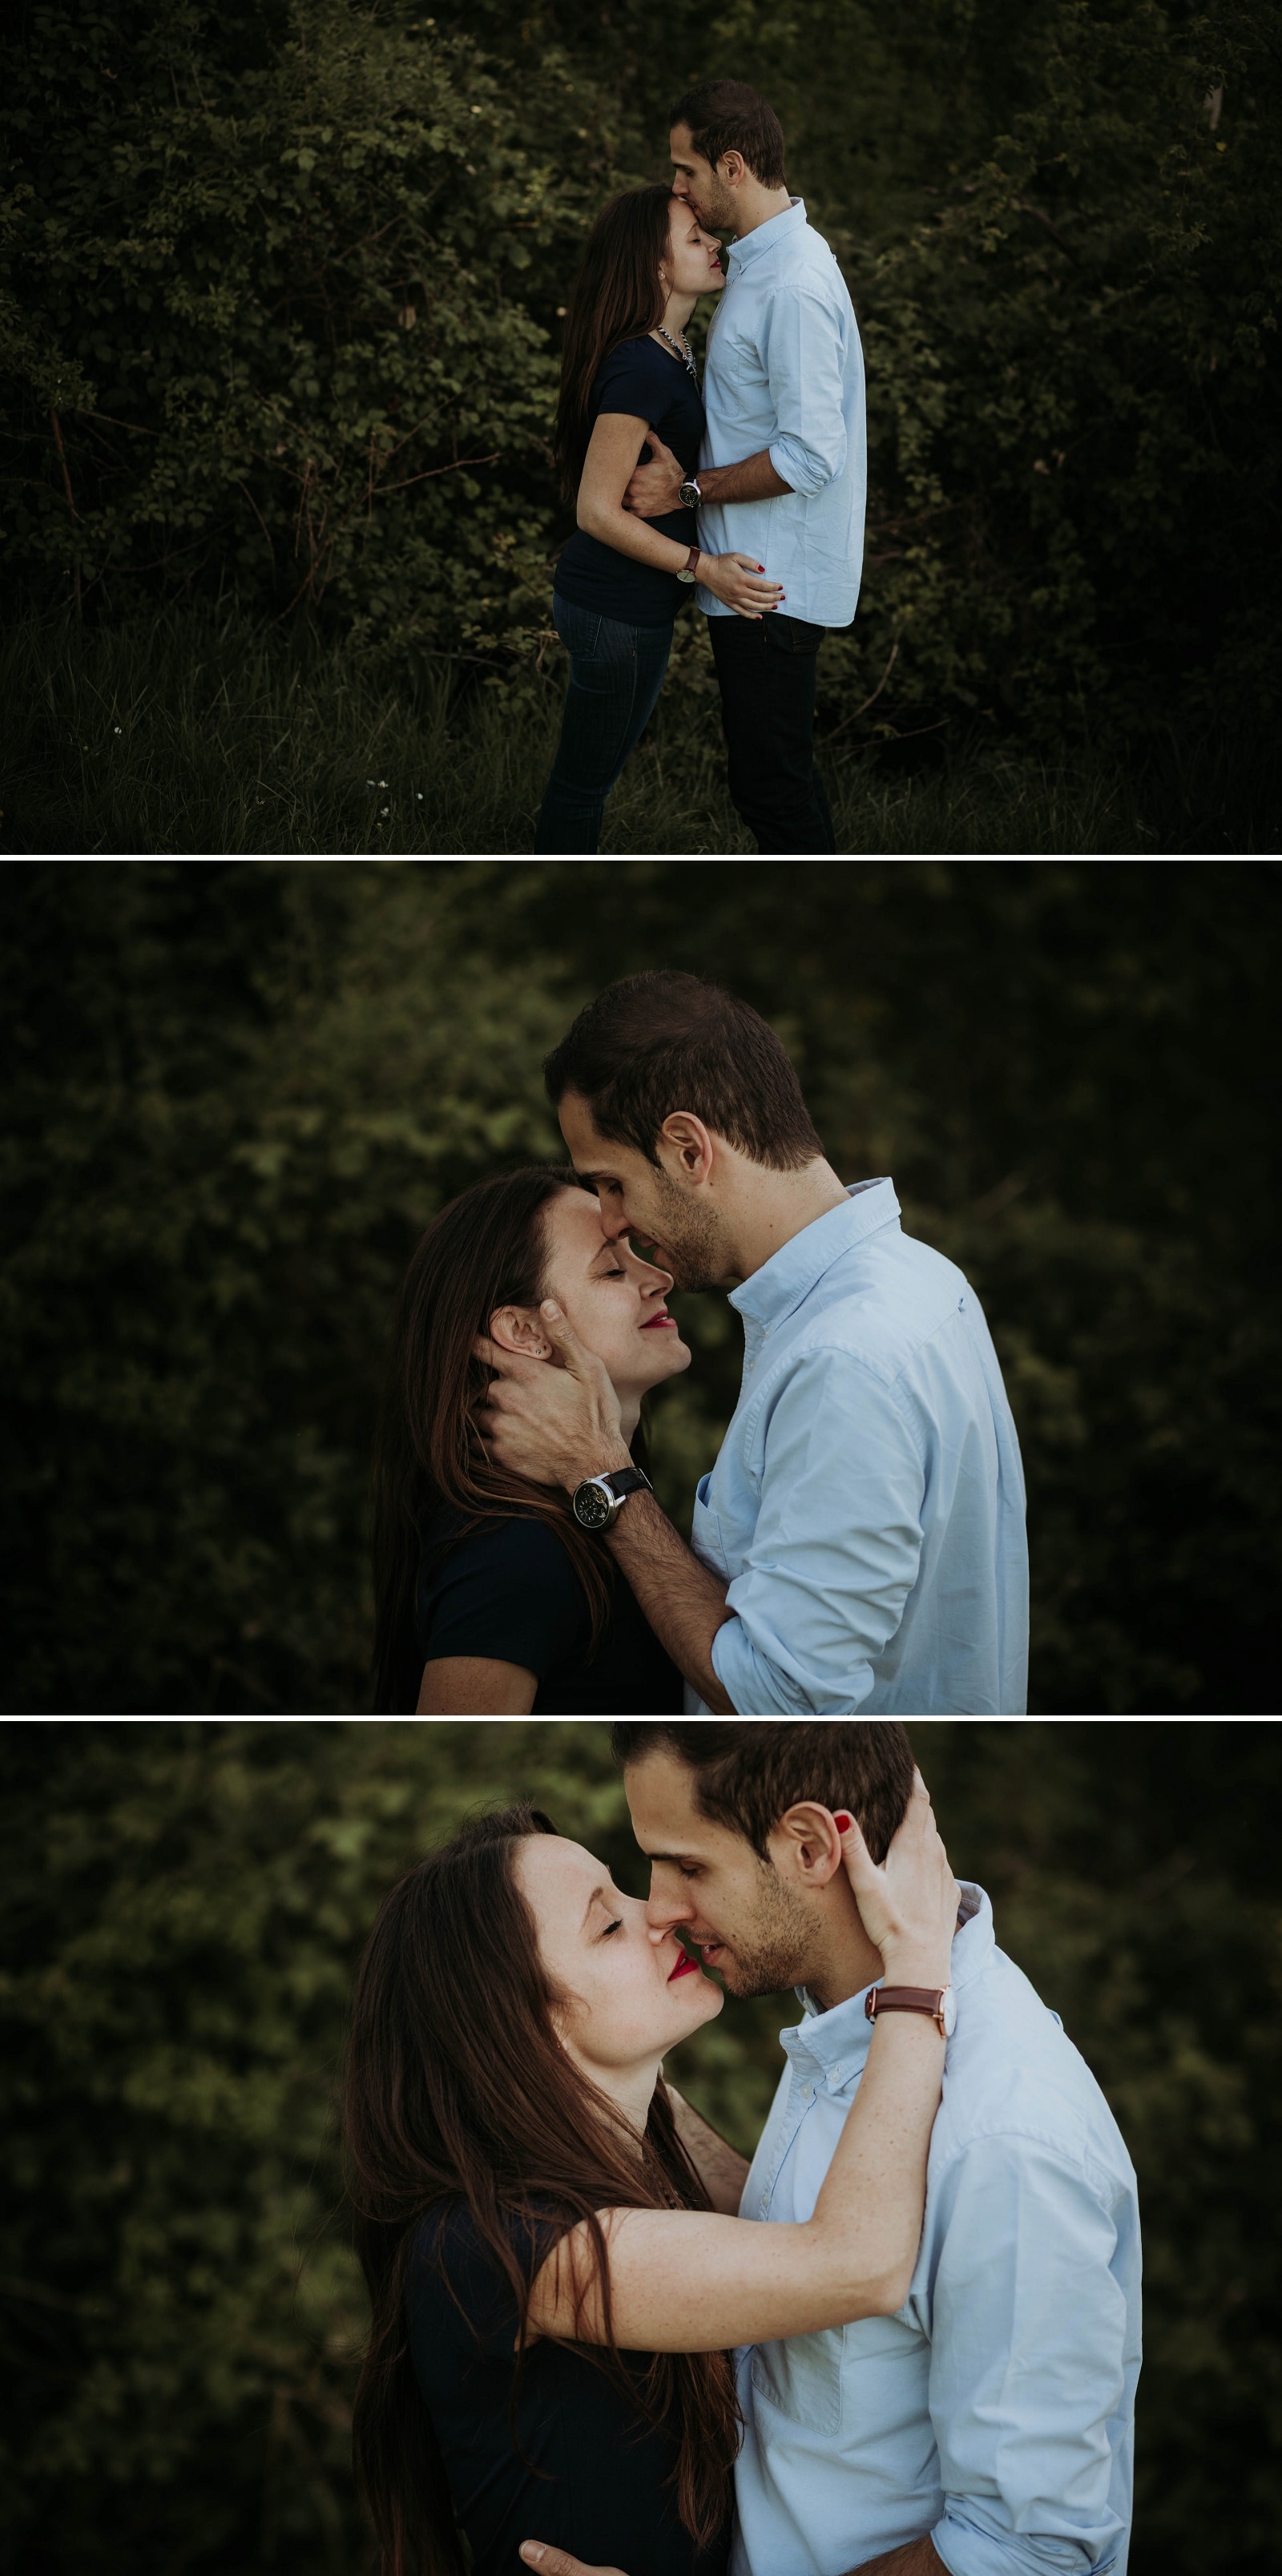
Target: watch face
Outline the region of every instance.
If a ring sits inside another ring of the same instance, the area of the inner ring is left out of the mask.
[[[572,1499],[572,1509],[579,1524],[588,1530],[598,1530],[609,1525],[618,1506],[593,1482],[585,1482],[575,1489]]]
[[[954,1990],[950,1987],[944,1991],[942,2010],[945,2038],[952,2037],[956,2024],[956,2002]]]

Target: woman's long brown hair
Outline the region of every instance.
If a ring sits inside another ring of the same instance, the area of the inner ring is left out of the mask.
[[[415,1599],[423,1549],[434,1514],[445,1504],[461,1517],[456,1532],[522,1514],[546,1521],[566,1548],[585,1592],[595,1650],[610,1613],[609,1575],[598,1540],[578,1528],[567,1495],[507,1472],[488,1458],[475,1428],[475,1408],[491,1377],[472,1349],[497,1307],[537,1306],[545,1291],[547,1211],[563,1189],[582,1186],[572,1169],[539,1165],[475,1184],[444,1208],[428,1228],[412,1257],[399,1298],[374,1462],[375,1710],[379,1713],[414,1712],[423,1669],[415,1634]]]
[[[664,185],[644,185],[620,193],[604,207],[593,225],[567,311],[554,443],[564,497],[574,498],[592,432],[591,389],[601,364],[621,342],[650,333],[663,319],[667,296],[658,272],[667,253],[671,219],[671,191]]]
[[[657,2085],[639,2160],[605,2101],[560,2045],[553,2017],[560,1999],[542,1963],[533,1916],[515,1880],[513,1861],[522,1838],[556,1831],[545,1814],[521,1805],[472,1821],[403,1878],[383,1903],[358,1971],[345,2085],[345,2148],[356,2245],[369,2290],[372,2320],[353,2416],[353,2459],[380,2550],[381,2576],[460,2576],[464,2564],[439,2447],[414,2375],[404,2299],[411,2261],[434,2259],[429,2210],[461,2206],[515,2298],[524,2355],[530,2278],[514,2250],[513,2232],[541,2242],[550,2216],[588,2228],[595,2271],[579,2286],[579,2315],[598,2278],[608,2344],[576,2346],[615,2381],[647,2418],[677,2432],[676,2500],[681,2520],[698,2542],[710,2542],[728,2513],[739,2420],[729,2357],[723,2353],[655,2355],[639,2394],[613,2344],[607,2252],[597,2212],[604,2207],[708,2208],[706,2195],[678,2140],[666,2087]]]

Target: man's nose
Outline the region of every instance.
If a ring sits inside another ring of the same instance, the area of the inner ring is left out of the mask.
[[[652,1891],[646,1909],[649,1934],[653,1942],[658,1943],[679,1923],[693,1921],[696,1909],[692,1900],[682,1895],[665,1896],[660,1892]]]

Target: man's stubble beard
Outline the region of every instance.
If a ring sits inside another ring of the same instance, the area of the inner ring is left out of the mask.
[[[728,1276],[727,1258],[717,1219],[711,1210],[692,1207],[685,1194],[660,1166],[657,1177],[663,1218],[654,1231],[670,1261],[677,1289],[694,1292],[718,1285]]]
[[[762,1862],[759,1884],[759,1901],[750,1930],[731,1944],[731,1966],[718,1964],[717,1973],[735,1999],[746,2000],[776,1993],[803,1983],[813,1940],[813,1927],[807,1909],[787,1890],[771,1863]]]

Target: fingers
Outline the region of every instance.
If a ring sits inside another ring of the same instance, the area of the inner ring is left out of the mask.
[[[541,1304],[540,1317],[549,1339],[567,1367],[576,1375],[586,1375],[595,1362],[595,1354],[589,1352],[554,1299],[546,1299]]]
[[[522,1354],[506,1351],[483,1335],[478,1335],[472,1344],[473,1356],[490,1368],[502,1374],[531,1379],[542,1372],[545,1363]]]
[[[538,2576],[622,2576],[622,2571],[589,2567],[569,2553],[553,2546],[527,2540],[520,2545],[519,2555],[526,2565],[538,2571]]]

